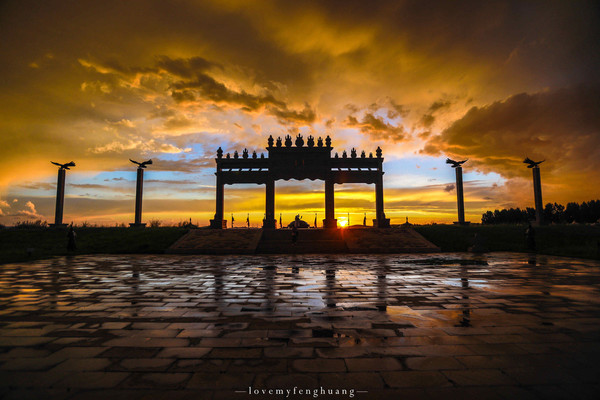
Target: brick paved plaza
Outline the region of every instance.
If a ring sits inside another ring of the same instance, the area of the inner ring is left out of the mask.
[[[597,398],[600,348],[600,265],[596,262],[553,257],[505,253],[484,255],[460,254],[413,255],[273,256],[85,256],[0,266],[0,395],[4,399],[241,399],[416,399],[496,399]]]

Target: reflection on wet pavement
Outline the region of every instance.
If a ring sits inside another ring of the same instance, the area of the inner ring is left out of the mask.
[[[487,398],[584,398],[598,394],[596,358],[600,350],[600,264],[591,261],[507,253],[484,255],[460,254],[426,255],[266,256],[81,256],[0,267],[0,394],[7,398],[74,398],[107,397],[190,396],[196,398],[261,398],[248,392],[248,388],[354,388],[356,398],[445,398],[449,396]]]

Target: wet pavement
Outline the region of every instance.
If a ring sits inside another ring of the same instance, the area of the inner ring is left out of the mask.
[[[596,398],[600,392],[598,358],[600,354],[600,264],[593,261],[509,253],[481,255],[447,253],[432,255],[257,256],[85,256],[0,266],[0,396],[4,399],[183,399],[388,399],[497,399]]]

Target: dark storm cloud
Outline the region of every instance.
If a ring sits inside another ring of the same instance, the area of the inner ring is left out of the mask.
[[[174,75],[184,78],[192,78],[197,75],[216,67],[223,69],[222,65],[219,64],[198,56],[189,58],[176,58],[174,59],[164,55],[157,57],[157,61],[156,63],[157,67],[161,68]]]
[[[549,182],[573,185],[572,190],[579,191],[578,186],[586,187],[592,177],[600,168],[600,88],[600,84],[592,86],[579,86],[535,93],[521,93],[483,107],[473,107],[460,119],[443,131],[441,135],[432,137],[424,149],[426,154],[468,157],[470,165],[486,172],[495,171],[507,177],[529,176],[530,172],[521,161],[527,156],[537,160],[547,159],[542,166],[548,173]],[[586,188],[598,195],[597,184]]]
[[[382,117],[377,116],[371,113],[366,113],[360,120],[351,114],[346,121],[347,126],[360,129],[361,132],[369,135],[375,139],[379,139],[388,140],[394,142],[399,142],[406,139],[407,135],[402,125],[395,126],[392,124],[385,122]]]
[[[305,104],[305,108],[300,111],[290,110],[285,106],[278,108],[273,106],[270,110],[270,113],[277,117],[281,123],[285,124],[291,122],[295,122],[303,124],[310,124],[314,122],[316,118],[316,114],[314,110],[307,104]]]

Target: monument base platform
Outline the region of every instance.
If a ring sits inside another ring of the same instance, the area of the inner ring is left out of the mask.
[[[146,227],[146,223],[131,223],[128,225],[132,228],[144,228]]]
[[[377,228],[367,227],[352,227],[343,229],[316,229],[312,228],[298,229],[298,235],[296,241],[292,241],[292,229],[251,229],[243,228],[215,230],[211,229],[195,229],[190,231],[168,249],[167,253],[184,254],[336,254],[359,253],[375,254],[386,253],[410,253],[439,252],[440,248],[428,241],[410,227]]]
[[[460,222],[461,221],[456,221],[452,223],[455,225],[470,225],[470,221],[466,221]]]
[[[227,220],[224,219],[222,220],[221,221],[212,219],[211,221],[210,219],[210,228],[215,229],[226,229],[227,227]]]
[[[62,224],[49,224],[48,226],[51,228],[67,228],[69,224],[64,223]]]

